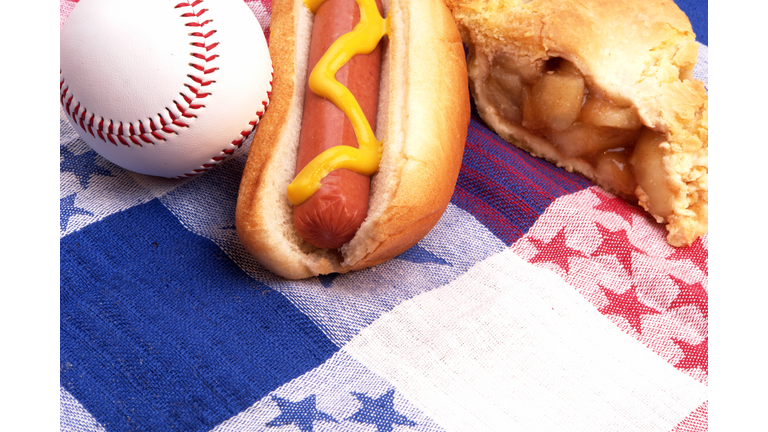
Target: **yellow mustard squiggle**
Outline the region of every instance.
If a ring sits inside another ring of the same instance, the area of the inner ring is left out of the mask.
[[[350,120],[358,140],[359,148],[341,145],[330,148],[321,153],[306,165],[287,188],[288,197],[292,204],[299,205],[312,196],[323,185],[319,182],[334,169],[345,168],[369,176],[377,171],[383,150],[382,143],[377,140],[358,102],[349,90],[335,79],[335,74],[356,54],[368,54],[374,50],[383,36],[390,33],[389,17],[383,18],[379,15],[375,0],[355,0],[360,10],[360,20],[351,32],[344,34],[336,40],[318,62],[309,77],[309,88],[316,94],[329,100],[344,113]],[[313,14],[324,0],[303,0]]]

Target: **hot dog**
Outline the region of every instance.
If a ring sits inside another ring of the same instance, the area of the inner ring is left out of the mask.
[[[367,214],[369,197],[370,177],[347,169],[331,171],[322,181],[323,186],[306,201],[294,207],[294,224],[301,237],[314,246],[335,249],[351,240]],[[358,141],[351,122],[340,109],[329,100],[313,93],[307,84],[296,172],[300,172],[308,163],[323,151],[338,145],[343,145],[358,148]],[[370,54],[353,56],[336,74],[337,81],[348,88],[359,104],[371,128],[375,131],[381,57],[381,42]],[[325,0],[318,8],[315,14],[309,57],[309,70],[313,70],[322,56],[326,54],[331,44],[341,36],[350,32],[359,21],[360,13],[355,0]],[[381,12],[380,0],[376,7]]]
[[[378,67],[364,64],[362,72],[354,70],[355,60],[365,60],[366,53],[351,57],[347,70],[339,69],[334,78],[353,95],[366,121],[346,113],[338,120],[338,103],[327,106],[333,95],[320,97],[306,79],[318,68],[312,67],[317,34],[329,36],[327,29],[314,29],[326,22],[322,5],[313,11],[301,0],[274,0],[272,6],[270,49],[274,69],[273,88],[269,107],[255,132],[241,180],[236,211],[236,231],[245,249],[267,269],[283,277],[293,279],[363,269],[391,259],[414,245],[435,226],[449,203],[459,171],[470,116],[469,97],[464,52],[458,30],[448,10],[441,0],[384,0],[377,12],[385,33],[370,51],[380,50],[381,64],[378,92],[369,80],[358,85],[358,78]],[[339,196],[353,208],[367,208],[367,216],[351,218],[358,227],[338,244],[313,245],[302,236],[301,215],[320,212],[317,203]],[[325,141],[330,142],[331,150],[345,147],[366,162],[359,165],[341,163],[310,182],[304,174],[325,165]],[[355,188],[342,178],[349,168],[363,186]],[[348,137],[351,122],[359,146]],[[316,139],[329,134],[334,140]]]

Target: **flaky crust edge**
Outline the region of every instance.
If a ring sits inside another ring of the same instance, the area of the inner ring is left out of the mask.
[[[311,15],[300,0],[275,0],[272,6],[270,53],[275,71],[270,105],[256,130],[241,181],[236,211],[236,229],[242,244],[265,268],[287,279],[299,279],[329,273],[341,273],[366,268],[384,262],[405,251],[425,236],[440,219],[451,198],[459,172],[470,115],[466,66],[461,40],[450,13],[441,1],[390,0],[387,8],[392,17],[393,33],[389,39],[382,68],[382,80],[377,136],[385,142],[380,171],[373,178],[369,215],[354,238],[340,252],[315,248],[302,240],[293,228],[291,208],[284,190],[292,179],[300,127],[306,66],[295,61],[308,53]]]

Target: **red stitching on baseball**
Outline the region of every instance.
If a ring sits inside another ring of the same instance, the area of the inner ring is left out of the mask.
[[[205,74],[208,74],[218,70],[218,67],[211,68],[209,69],[205,69],[205,67],[201,65],[190,63],[189,65]]]
[[[192,22],[185,24],[186,26],[193,27],[203,27],[209,23],[213,21],[211,20],[206,20],[202,22]]]
[[[203,60],[207,62],[211,61],[215,58],[219,56],[215,54],[214,55],[207,57],[206,58],[203,54],[197,53],[192,53],[192,56]]]
[[[205,48],[207,52],[219,45],[218,41],[210,45],[205,45],[204,43],[198,42],[193,42],[189,44],[191,45],[200,48]]]
[[[130,135],[123,135],[123,126],[122,121],[117,128],[117,133],[112,132],[114,121],[102,119],[94,126],[95,114],[90,113],[91,117],[87,124],[85,118],[87,109],[78,102],[75,107],[71,108],[75,95],[71,93],[64,79],[60,79],[60,100],[65,112],[74,122],[93,136],[116,145],[118,141],[122,144],[130,147],[132,143],[140,147],[143,143],[154,144],[150,136],[156,140],[163,141],[167,140],[158,131],[168,134],[178,134],[162,116],[158,114],[160,127],[155,126],[154,119],[148,117],[150,128],[149,132],[144,129],[143,121],[139,120],[139,131],[135,131],[132,122],[127,129]],[[177,116],[170,108],[166,107],[167,113],[171,119],[171,124],[183,128],[190,127],[184,120],[198,117],[191,110],[201,109],[206,106],[196,100],[210,96],[210,92],[201,92],[193,87],[185,84],[194,95],[194,99],[181,94],[187,106],[186,108],[176,100],[172,101],[173,105],[179,111]],[[193,19],[184,25],[190,27],[203,28],[214,20],[208,19],[203,21],[199,19],[208,9],[193,10],[204,0],[178,3],[174,8],[192,8],[192,10],[182,13],[180,17]],[[208,52],[217,47],[220,43],[206,40],[217,32],[214,28],[206,33],[198,32],[189,33],[190,37],[203,39],[203,41],[194,41],[189,44],[198,48],[203,48]],[[207,64],[219,56],[215,54],[207,56],[199,53],[191,53],[191,56],[203,64],[189,64],[195,69],[201,72],[203,77],[216,71],[218,67],[208,68]],[[201,87],[209,85],[216,81],[191,75],[186,75]]]
[[[92,113],[88,123],[88,131],[91,135],[95,137],[95,136],[92,129],[95,117],[94,113],[93,115]]]
[[[187,13],[180,15],[183,17],[198,17],[202,15],[204,13],[208,11],[208,9],[203,9],[196,13]]]
[[[207,86],[215,82],[215,80],[202,81],[204,80],[202,78],[190,75],[187,75],[191,80],[198,84],[202,87]]]
[[[189,36],[198,37],[207,38],[216,33],[216,30],[212,30],[207,33],[208,34],[203,34],[200,32],[194,32],[189,34]]]

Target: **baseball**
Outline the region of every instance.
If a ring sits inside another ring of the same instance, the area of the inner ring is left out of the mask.
[[[272,67],[263,31],[253,13],[242,0],[81,0],[67,18],[60,35],[60,97],[62,108],[79,135],[94,151],[115,164],[137,173],[166,177],[188,177],[207,171],[236,150],[255,127],[267,106],[271,89]]]

